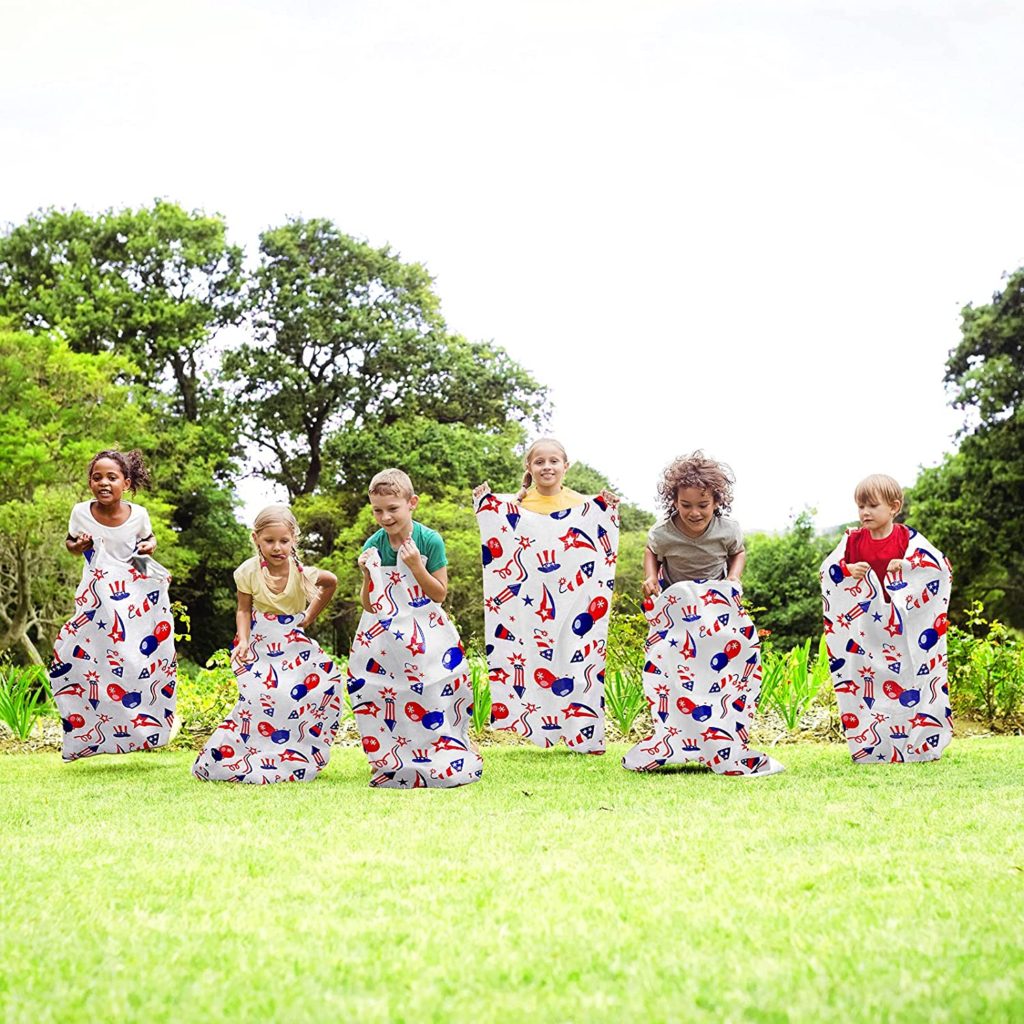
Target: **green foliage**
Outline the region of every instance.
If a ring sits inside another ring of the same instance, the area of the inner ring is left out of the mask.
[[[583,462],[572,462],[565,476],[565,485],[585,495],[595,495],[607,489],[621,498],[621,490],[598,470]],[[653,514],[626,501],[620,501],[619,509],[620,527],[621,532],[631,532],[646,531],[654,522],[655,518]]]
[[[818,641],[816,657],[811,657],[812,642],[811,638],[783,654],[771,649],[762,652],[762,686],[759,706],[777,712],[790,732],[798,731],[802,719],[818,695],[831,678],[828,653],[824,635]]]
[[[189,743],[204,742],[207,737],[224,719],[238,699],[237,679],[232,668],[229,651],[222,649],[213,653],[203,668],[184,660],[179,662],[177,689],[177,713],[182,723],[182,730],[178,742]]]
[[[1007,277],[1003,289],[993,295],[991,303],[977,307],[969,305],[962,310],[961,341],[948,359],[945,379],[953,394],[953,405],[966,413],[966,425],[959,451],[937,467],[923,471],[908,496],[908,519],[946,553],[957,575],[954,612],[962,612],[979,598],[1011,626],[1024,627],[1024,549],[1019,542],[1024,530],[1024,274],[1023,267]]]
[[[50,697],[45,669],[37,665],[22,667],[7,664],[0,666],[0,721],[9,727],[18,740],[27,740],[36,722],[47,710],[50,705]]]
[[[471,683],[474,700],[473,704],[471,726],[474,733],[479,737],[483,736],[490,721],[492,698],[489,686],[489,674],[486,659],[478,656],[469,658],[469,664]]]
[[[1000,622],[987,619],[982,605],[977,601],[968,609],[965,629],[950,625],[947,634],[950,700],[955,715],[984,720],[990,729],[1019,732],[1024,726],[1024,643]]]
[[[615,724],[623,738],[628,738],[638,717],[646,706],[646,699],[643,688],[642,674],[636,675],[620,670],[607,669],[605,677],[605,708],[608,715]]]
[[[759,627],[770,629],[775,644],[788,648],[820,634],[822,615],[821,593],[818,572],[820,564],[838,541],[838,535],[816,537],[810,512],[805,510],[800,513],[786,532],[778,536],[755,533],[746,536],[747,563],[743,576],[744,597],[751,606],[760,610],[756,620]]]
[[[114,351],[132,358],[133,368],[127,378],[151,388],[172,381],[177,411],[188,420],[197,421],[202,410],[201,389],[202,352],[214,331],[239,319],[243,305],[242,249],[227,244],[222,218],[186,211],[172,203],[156,199],[152,208],[112,210],[93,216],[81,211],[44,210],[0,237],[0,314],[35,332],[55,332],[65,338],[73,351],[95,354]]]

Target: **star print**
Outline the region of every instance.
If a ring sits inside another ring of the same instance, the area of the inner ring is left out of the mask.
[[[525,596],[522,600],[525,606],[532,606],[533,602],[533,598],[529,596]]]
[[[877,622],[881,621],[882,617],[880,613],[876,612],[873,616],[873,620]]]
[[[105,622],[101,621],[97,623],[97,627],[101,630],[106,628],[107,624]]]
[[[503,533],[507,533],[509,528],[506,524],[501,527],[501,532]]]
[[[404,639],[404,634],[400,631],[396,631],[392,634],[396,640],[400,640]]]
[[[669,640],[670,646],[675,647],[678,645],[678,641],[674,638],[673,638]]]

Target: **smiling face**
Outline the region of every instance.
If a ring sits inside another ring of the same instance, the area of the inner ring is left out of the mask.
[[[287,565],[288,560],[294,550],[295,544],[295,538],[290,526],[283,523],[269,523],[258,532],[252,533],[252,538],[258,549],[262,558],[270,568],[280,568]]]
[[[528,468],[537,491],[543,495],[557,494],[561,489],[564,476],[569,467],[563,452],[558,446],[544,443],[535,445],[529,459]]]
[[[89,478],[89,486],[95,499],[100,506],[108,509],[114,508],[120,504],[124,491],[130,487],[130,480],[126,479],[118,463],[112,459],[106,458],[101,458],[96,460],[92,467]]]
[[[893,520],[902,507],[902,502],[898,500],[888,502],[876,495],[865,495],[857,502],[859,519],[862,527],[867,528],[875,539],[882,539],[891,532]]]
[[[697,537],[704,533],[714,517],[715,505],[713,496],[706,490],[696,487],[678,487],[674,504],[677,525],[687,535]]]
[[[393,494],[370,494],[370,502],[375,521],[383,528],[395,547],[402,541],[411,536],[413,513],[418,504],[418,496],[414,495],[409,498]]]

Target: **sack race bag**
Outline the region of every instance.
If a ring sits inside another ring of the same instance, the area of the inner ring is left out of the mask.
[[[300,627],[301,616],[254,612],[250,629],[250,643],[245,662],[236,665],[239,699],[223,723],[215,730],[193,764],[192,773],[202,780],[260,784],[312,781],[327,764],[342,709],[341,670]]]
[[[371,578],[370,599],[375,611],[363,612],[350,652],[347,687],[371,772],[370,786],[389,788],[451,788],[479,781],[484,763],[469,743],[468,730],[472,718],[473,694],[468,665],[457,630],[441,607],[429,599],[401,559],[395,567],[382,567],[379,552],[371,548],[366,567]]]
[[[737,582],[724,580],[678,582],[644,603],[650,631],[646,644],[644,689],[655,727],[651,736],[635,745],[623,758],[624,768],[643,772],[671,764],[698,762],[725,776],[768,776],[784,770],[780,762],[748,747],[748,731],[760,696],[761,678],[760,642],[755,627],[743,607],[741,590]]]
[[[532,513],[505,497],[489,493],[479,499],[476,512],[482,543],[486,645],[492,701],[491,728],[513,732],[541,747],[551,748],[562,738],[573,751],[600,755],[605,750],[604,676],[608,615],[613,592],[619,530],[617,511],[599,495],[577,507],[549,514]]]
[[[920,534],[911,528],[907,551],[898,569],[879,580],[873,569],[860,581],[850,576],[844,559],[848,533],[823,563],[820,574],[824,609],[824,629],[841,721],[853,760],[859,763],[892,763],[937,760],[953,735],[948,691],[946,633],[952,575],[948,560]]]
[[[173,622],[168,594],[169,572],[151,558],[137,555],[130,562],[114,558],[100,540],[86,553],[82,576],[75,598],[76,614],[62,626],[55,643],[48,676],[64,730],[62,757],[66,761],[97,754],[120,754],[152,749],[167,744],[176,709],[176,663]]]

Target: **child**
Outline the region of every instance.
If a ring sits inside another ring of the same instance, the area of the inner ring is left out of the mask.
[[[521,488],[514,498],[520,507],[532,512],[549,514],[580,506],[586,501],[585,497],[572,489],[562,485],[564,478],[570,466],[566,450],[562,444],[554,438],[545,437],[537,440],[528,448],[524,456],[524,471]],[[489,484],[485,482],[473,490],[474,501],[489,492]],[[603,490],[600,495],[610,504],[617,504],[618,498],[609,491]]]
[[[366,541],[357,561],[363,574],[361,601],[364,611],[353,641],[349,664],[348,691],[372,773],[370,786],[390,788],[449,788],[477,782],[482,774],[482,758],[469,746],[468,731],[472,713],[473,693],[464,651],[457,631],[440,606],[447,593],[447,560],[442,536],[412,519],[418,500],[409,476],[393,467],[377,473],[369,483],[369,498],[374,517],[382,527]]]
[[[73,506],[65,544],[69,553],[86,555],[82,578],[76,597],[74,617],[63,626],[55,642],[50,677],[64,730],[63,756],[66,761],[101,753],[126,753],[166,745],[180,728],[175,711],[176,664],[172,621],[167,590],[169,577],[165,569],[149,558],[157,545],[145,508],[122,497],[150,484],[149,474],[140,451],[103,450],[89,462],[88,481],[94,499]]]
[[[728,466],[707,458],[698,450],[688,456],[676,458],[665,470],[658,490],[667,518],[650,529],[644,555],[644,597],[653,597],[660,593],[659,573],[666,587],[681,581],[699,579],[740,581],[746,558],[742,532],[738,524],[724,515],[731,510],[733,475]]]
[[[123,500],[126,490],[134,496],[137,489],[149,487],[152,481],[139,450],[123,453],[116,450],[105,450],[96,454],[89,464],[88,481],[94,500],[77,503],[71,511],[66,542],[67,550],[73,554],[81,554],[93,547],[94,539],[102,539],[111,556],[126,561],[134,555],[151,555],[157,547],[147,510],[140,505]]]
[[[643,680],[645,695],[652,710],[653,733],[626,753],[622,766],[638,772],[694,761],[723,776],[770,776],[784,770],[780,763],[748,746],[749,727],[759,698],[761,680],[759,638],[743,602],[739,581],[745,564],[744,541],[738,523],[724,516],[731,508],[734,478],[728,466],[709,459],[699,450],[673,461],[666,469],[657,489],[668,518],[651,528],[644,554],[644,607],[649,627]]]
[[[326,764],[341,710],[340,677],[333,662],[306,632],[329,601],[337,585],[335,574],[302,565],[297,555],[298,525],[288,506],[273,505],[263,509],[255,518],[251,540],[257,553],[234,571],[237,590],[236,641],[232,656],[239,687],[239,700],[223,724],[213,733],[193,766],[193,774],[205,780],[267,783],[283,781],[311,781]]]
[[[369,596],[370,575],[367,566],[371,551],[378,551],[383,567],[396,566],[400,556],[428,599],[440,605],[447,595],[447,558],[443,540],[437,532],[413,520],[413,514],[419,502],[408,475],[400,469],[390,468],[375,474],[369,485],[369,497],[374,518],[381,528],[367,539],[358,560],[362,574],[361,603],[364,611],[372,611]]]
[[[893,520],[902,508],[903,494],[898,482],[885,474],[872,474],[858,484],[854,494],[862,527],[849,530],[824,562],[820,570],[824,615],[824,629],[840,717],[853,761],[860,764],[937,760],[952,736],[947,676],[946,631],[952,572],[945,557],[919,533]]]
[[[862,528],[851,530],[847,536],[844,561],[850,576],[859,580],[865,577],[869,569],[873,569],[879,581],[883,581],[888,571],[898,568],[901,560],[906,552],[911,533],[905,525],[893,523],[903,504],[903,492],[898,482],[890,476],[883,474],[871,474],[857,485],[854,495]]]
[[[562,485],[569,464],[565,448],[553,438],[541,438],[525,454],[522,488],[516,495],[495,495],[485,483],[473,491],[481,538],[486,642],[492,699],[492,728],[510,731],[546,749],[564,741],[575,753],[604,754],[604,678],[606,641],[616,565],[619,528],[616,496],[605,490],[589,499]]]

